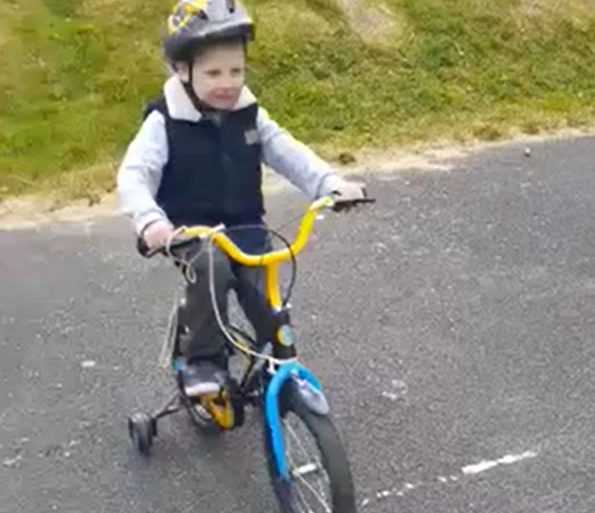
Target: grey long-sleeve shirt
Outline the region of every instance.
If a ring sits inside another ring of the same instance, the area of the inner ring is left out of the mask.
[[[136,232],[140,234],[147,225],[155,220],[166,219],[166,214],[158,205],[155,198],[162,178],[163,169],[168,160],[168,148],[164,116],[160,113],[154,110],[145,120],[135,137],[129,146],[119,169],[117,179],[117,190],[122,211],[132,219]],[[344,181],[331,167],[306,146],[295,139],[270,118],[264,109],[259,108],[257,119],[257,128],[263,150],[263,163],[287,179],[312,199],[328,194]],[[165,83],[164,92],[169,113],[172,118],[197,122],[202,115],[194,107],[177,76],[173,76]],[[241,109],[257,101],[248,88],[244,88],[235,109]]]

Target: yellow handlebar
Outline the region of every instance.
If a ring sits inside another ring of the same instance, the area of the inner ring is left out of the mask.
[[[212,227],[206,226],[198,226],[186,227],[181,231],[181,235],[187,238],[197,238],[212,237],[214,243],[233,260],[245,266],[266,266],[287,261],[291,259],[293,255],[297,255],[305,246],[312,231],[315,220],[321,210],[335,206],[335,200],[331,197],[323,197],[312,204],[303,216],[294,242],[287,248],[257,255],[248,254],[239,249],[235,243],[224,233]]]

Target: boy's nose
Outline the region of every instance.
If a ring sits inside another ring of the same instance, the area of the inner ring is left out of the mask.
[[[222,88],[226,88],[230,85],[232,81],[230,76],[226,75],[221,75],[219,78],[217,85]]]
[[[220,83],[220,87],[223,89],[229,90],[236,89],[239,85],[239,80],[235,77],[230,77],[232,76],[228,77],[225,77]]]

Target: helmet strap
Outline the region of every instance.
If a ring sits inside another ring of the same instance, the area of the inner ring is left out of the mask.
[[[193,83],[193,62],[191,59],[188,63],[188,81],[183,83],[184,88],[192,103],[195,108],[200,112],[202,111],[202,103],[196,94],[194,90]]]
[[[193,62],[189,60],[188,65],[189,78],[188,82],[182,82],[183,86],[193,105],[198,112],[210,119],[215,120],[219,119],[219,115],[224,113],[223,112],[209,106],[196,95],[193,85]]]

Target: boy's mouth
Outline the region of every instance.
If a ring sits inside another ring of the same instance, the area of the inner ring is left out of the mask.
[[[227,106],[231,105],[232,107],[236,103],[238,98],[238,94],[233,93],[235,94],[227,94],[213,95],[212,99],[218,103],[220,104],[224,104]]]

